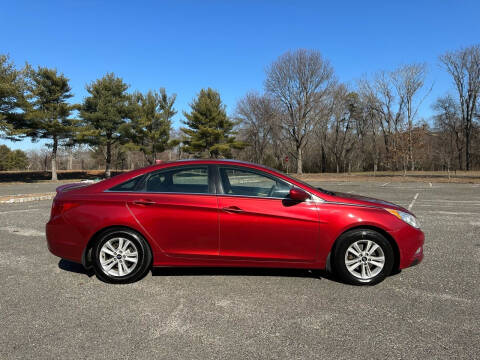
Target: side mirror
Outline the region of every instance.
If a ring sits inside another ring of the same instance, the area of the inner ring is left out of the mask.
[[[310,197],[309,194],[301,189],[297,188],[291,188],[289,192],[289,196],[288,197],[292,200],[300,202],[302,202],[306,200]]]

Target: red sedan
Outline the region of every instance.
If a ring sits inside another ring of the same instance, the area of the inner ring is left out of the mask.
[[[57,256],[94,268],[97,277],[104,281],[115,283],[133,282],[143,277],[151,267],[179,266],[248,267],[269,267],[330,269],[346,282],[357,284],[376,284],[393,271],[415,265],[423,259],[424,236],[414,215],[404,208],[384,201],[342,193],[336,193],[313,187],[274,170],[250,163],[227,160],[186,160],[161,164],[129,172],[91,185],[71,184],[60,186],[52,205],[51,217],[46,226],[47,241],[50,251]]]

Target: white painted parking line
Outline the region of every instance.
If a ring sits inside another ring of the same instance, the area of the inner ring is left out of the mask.
[[[411,187],[393,186],[389,186],[388,189],[397,190],[407,190],[412,191],[410,190],[422,191],[428,189],[425,187]]]
[[[24,228],[8,227],[0,227],[0,231],[4,231],[8,232],[12,234],[23,236],[44,236],[46,232],[42,231],[39,231],[35,229]]]
[[[391,183],[389,182],[385,183],[380,186],[383,187]]]
[[[435,211],[423,211],[429,213],[434,213],[448,215],[475,215],[480,216],[480,213],[470,212],[462,212],[444,211],[437,210]]]
[[[449,301],[469,303],[473,302],[475,300],[446,293],[440,293],[427,291],[422,289],[418,289],[399,287],[391,287],[392,290],[400,292],[403,294],[410,292],[423,297],[430,298],[435,298],[439,300],[445,301]]]
[[[16,213],[19,212],[27,212],[41,210],[38,208],[34,208],[32,209],[13,210],[0,212],[0,214]]]
[[[408,208],[408,210],[410,210],[414,207],[413,206],[419,195],[419,193],[416,193],[413,199],[409,205]]]
[[[435,200],[429,199],[423,199],[422,201],[426,202],[430,202],[439,203],[437,202],[446,203],[454,203],[463,204],[476,204],[480,203],[480,200],[449,200],[439,199]]]
[[[432,207],[455,208],[457,204],[446,203],[446,204],[440,202],[438,203],[433,203],[425,204],[427,203],[416,204],[417,207]],[[469,207],[472,208],[470,207],[476,208],[474,207],[480,206],[480,203],[471,203],[467,204],[463,204],[463,208]]]

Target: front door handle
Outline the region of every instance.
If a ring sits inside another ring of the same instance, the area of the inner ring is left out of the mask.
[[[133,201],[133,204],[138,205],[154,205],[155,203],[154,201],[147,199],[141,199]]]
[[[226,212],[233,213],[243,213],[244,211],[238,207],[236,206],[230,206],[228,207],[224,207],[222,210]]]

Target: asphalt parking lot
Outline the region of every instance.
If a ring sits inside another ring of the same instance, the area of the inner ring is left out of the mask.
[[[45,243],[44,225],[48,219],[51,201],[36,201],[18,204],[0,204],[0,359],[106,358],[205,359],[300,359],[323,358],[405,359],[416,358],[429,359],[480,358],[480,184],[464,184],[353,182],[318,183],[328,189],[377,197],[409,207],[418,216],[426,236],[425,259],[420,265],[402,271],[374,287],[356,287],[340,283],[326,274],[299,270],[217,269],[157,269],[139,283],[117,286],[102,283],[75,264],[57,258],[49,253]],[[28,185],[2,185],[3,194],[25,193]],[[48,184],[30,192],[51,191]]]

